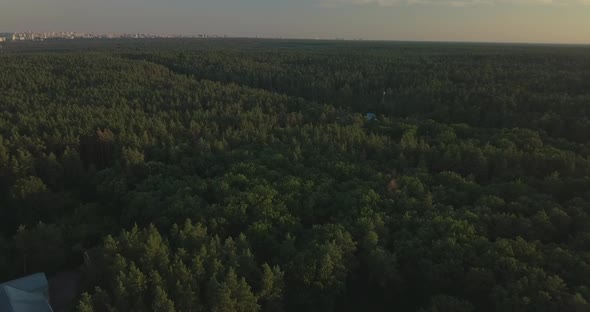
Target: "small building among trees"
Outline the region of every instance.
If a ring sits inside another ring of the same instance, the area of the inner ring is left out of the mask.
[[[53,312],[49,302],[49,290],[47,278],[44,273],[39,273],[0,284],[0,311],[5,312]]]

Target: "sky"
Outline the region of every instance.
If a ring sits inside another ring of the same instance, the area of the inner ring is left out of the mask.
[[[49,31],[170,33],[189,35],[204,33],[233,36],[301,38],[424,41],[461,41],[549,43],[590,43],[590,0],[0,0],[0,32],[35,31]]]

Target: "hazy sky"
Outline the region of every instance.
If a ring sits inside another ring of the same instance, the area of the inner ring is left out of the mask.
[[[584,43],[590,43],[590,0],[166,0],[0,0],[0,31],[27,31],[138,32],[171,33],[193,34],[202,33],[225,34],[235,36],[271,36],[315,38],[353,38],[399,40],[472,41]]]

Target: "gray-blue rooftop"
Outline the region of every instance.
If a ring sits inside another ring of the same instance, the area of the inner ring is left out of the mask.
[[[48,282],[44,273],[39,273],[28,276],[0,284],[0,311],[5,312],[52,312],[49,302],[48,289]]]

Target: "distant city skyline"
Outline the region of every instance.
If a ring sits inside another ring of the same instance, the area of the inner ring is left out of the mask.
[[[32,41],[37,41],[69,39],[133,39],[131,38],[138,39],[173,38],[184,38],[188,36],[178,35],[180,34],[165,34],[143,33],[117,33],[113,32],[103,33],[88,33],[72,31],[62,32],[37,32],[33,31],[19,32],[4,32],[0,31],[0,43],[7,42]],[[200,34],[191,36],[191,38],[213,38],[228,37],[224,35]]]
[[[527,43],[590,43],[590,0],[294,0],[170,0],[166,1],[148,0],[47,0],[40,3],[36,0],[4,0],[0,12],[0,32],[22,32],[26,31],[43,32],[128,33],[168,34],[191,36],[205,33],[235,37],[301,38],[424,41],[522,42]]]

